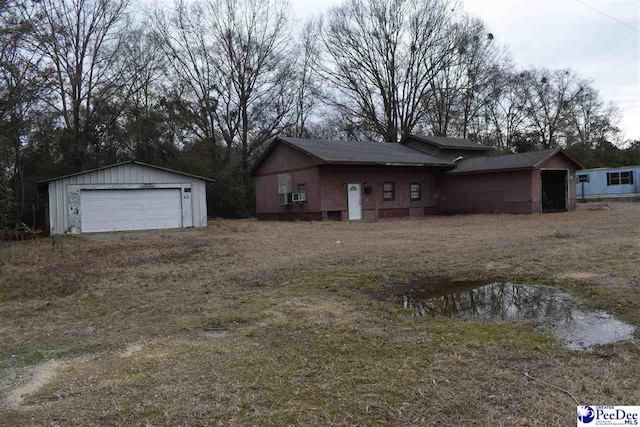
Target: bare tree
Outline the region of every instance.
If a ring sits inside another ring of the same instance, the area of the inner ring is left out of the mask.
[[[322,91],[318,76],[314,66],[318,61],[320,55],[319,36],[321,29],[321,25],[319,21],[311,20],[305,24],[300,35],[301,40],[298,47],[298,51],[296,55],[297,59],[294,78],[296,91],[295,95],[294,124],[292,128],[289,132],[292,136],[299,137],[308,136],[307,122],[312,114],[317,110]]]
[[[176,136],[178,125],[169,117],[165,90],[164,71],[167,65],[166,57],[152,31],[147,29],[149,23],[145,22],[137,28],[133,28],[125,49],[127,63],[123,69],[124,78],[134,82],[137,90],[130,94],[125,92],[119,100],[124,106],[122,117],[118,122],[115,131],[121,134],[117,136],[107,135],[107,137],[118,142],[122,149],[122,156],[131,157],[148,162],[160,161],[164,164],[168,163],[172,154],[178,150],[180,141]]]
[[[426,118],[434,135],[469,137],[471,127],[475,127],[475,134],[479,133],[482,126],[486,127],[486,121],[480,116],[495,96],[495,82],[501,80],[506,72],[512,66],[508,53],[496,44],[493,34],[487,31],[485,24],[481,20],[466,17],[451,24],[449,43],[450,54],[446,59],[446,64],[436,75],[431,83],[429,94],[425,101],[430,108]]]
[[[518,73],[504,73],[502,77],[491,82],[492,96],[486,107],[485,112],[492,125],[491,135],[487,135],[487,139],[495,142],[496,147],[505,152],[511,152],[514,148],[512,142],[514,135],[523,130],[526,123],[526,113],[524,107],[523,97],[521,93],[522,89],[522,79]]]
[[[234,112],[222,124],[228,138],[237,131],[242,174],[247,188],[249,184],[248,177],[250,157],[267,141],[291,125],[290,115],[294,106],[295,92],[292,87],[295,61],[293,56],[288,3],[282,0],[210,0],[209,7],[211,14],[211,25],[217,45],[215,63],[225,85],[220,98],[221,106],[225,111]]]
[[[441,69],[430,81],[428,95],[423,98],[423,102],[426,107],[426,111],[425,118],[428,123],[432,133],[437,136],[446,136],[452,133],[453,126],[459,115],[460,99],[460,87],[458,83],[461,79],[462,68],[457,66],[454,60],[454,55],[449,55],[446,60],[446,64]]]
[[[580,86],[577,76],[569,70],[560,70],[552,71],[544,69],[533,69],[522,73],[523,92],[523,101],[529,124],[538,135],[543,149],[555,147],[560,145],[559,139],[562,129],[566,129],[568,114],[571,110],[571,105],[584,89]]]
[[[216,143],[222,133],[227,144],[225,163],[230,159],[233,139],[238,131],[230,125],[220,127],[220,124],[229,124],[236,111],[220,111],[218,103],[222,95],[224,80],[215,63],[217,59],[214,52],[217,48],[214,33],[215,29],[211,28],[206,16],[209,9],[200,3],[188,3],[178,0],[169,14],[157,10],[154,16],[154,29],[158,45],[164,53],[170,68],[166,76],[166,83],[176,111],[175,118],[183,124],[198,140],[206,140]]]
[[[56,88],[57,100],[50,106],[60,113],[69,136],[70,152],[74,169],[78,170],[86,166],[88,160],[89,142],[92,132],[95,98],[109,99],[117,93],[124,91],[133,91],[132,82],[123,78],[121,71],[125,62],[122,55],[127,33],[127,10],[130,0],[42,0],[35,3],[36,11],[42,18],[42,23],[34,28],[34,41],[38,50],[45,56],[47,64],[53,70],[50,83]]]
[[[462,70],[462,80],[459,84],[461,89],[461,116],[459,122],[459,135],[463,138],[467,138],[471,124],[490,101],[494,94],[493,87],[495,87],[494,82],[501,80],[511,66],[509,55],[495,43],[493,34],[487,31],[485,24],[480,19],[467,19],[463,24],[463,36],[458,40],[459,58],[459,66]]]
[[[446,0],[348,0],[343,6],[333,9],[328,15],[323,33],[324,54],[320,59],[318,68],[326,81],[332,85],[335,94],[327,99],[330,105],[375,131],[385,141],[396,142],[401,134],[409,132],[426,116],[429,106],[424,102],[434,77],[446,64],[449,53],[449,23],[452,13],[452,5]]]
[[[619,118],[619,111],[615,105],[610,104],[608,105],[603,102],[597,90],[592,86],[590,82],[584,81],[580,84],[583,89],[575,98],[573,103],[570,105],[569,118],[569,123],[572,128],[568,132],[574,131],[578,143],[586,147],[594,147],[600,140],[614,140],[619,132],[617,125]]]
[[[211,0],[206,3],[186,4],[180,0],[170,20],[160,16],[157,32],[176,75],[185,91],[184,95],[192,98],[191,107],[187,112],[194,125],[193,132],[201,138],[222,138],[227,148],[225,160],[229,160],[234,148],[241,158],[241,167],[247,188],[250,157],[270,138],[292,125],[291,116],[294,107],[295,95],[293,84],[295,60],[290,31],[288,5],[280,0]]]
[[[136,82],[137,90],[132,93],[129,100],[131,104],[140,109],[149,112],[153,102],[158,98],[161,93],[161,88],[160,84],[166,64],[166,59],[159,44],[153,34],[141,26],[132,30],[130,34],[129,41],[125,47],[125,57],[128,59],[123,72],[125,79]]]

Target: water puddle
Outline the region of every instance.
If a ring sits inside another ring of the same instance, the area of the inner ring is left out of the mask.
[[[579,299],[567,291],[556,287],[507,283],[483,283],[455,282],[421,283],[417,282],[390,295],[391,300],[403,307],[412,310],[412,316],[419,317],[445,316],[473,320],[498,321],[526,321],[532,323],[538,331],[553,331],[566,348],[576,350],[633,338],[635,331],[635,327],[619,320],[606,312],[598,310],[591,310],[581,307]]]

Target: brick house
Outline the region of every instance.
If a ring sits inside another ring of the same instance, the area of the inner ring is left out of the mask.
[[[256,185],[256,205],[258,219],[283,220],[352,220],[400,217],[418,217],[431,214],[467,213],[524,213],[565,211],[576,208],[575,171],[583,167],[561,149],[500,156],[492,156],[492,148],[463,139],[408,135],[399,143],[332,141],[278,137],[273,140],[253,167],[252,172]]]

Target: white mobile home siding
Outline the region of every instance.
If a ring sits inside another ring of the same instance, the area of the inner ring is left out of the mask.
[[[584,175],[589,175],[589,182],[579,183],[580,179],[576,179],[576,191],[578,199],[599,199],[622,198],[629,198],[640,197],[640,166],[628,166],[630,167],[587,169],[576,172],[577,177]],[[614,172],[632,172],[633,176],[633,184],[615,185],[608,185],[607,174]],[[584,189],[584,197],[583,194],[583,187]]]
[[[203,227],[207,225],[207,210],[205,180],[133,163],[127,163],[111,167],[50,181],[48,187],[49,230],[51,235],[72,232],[79,232],[77,221],[78,213],[73,212],[74,208],[79,202],[79,195],[78,190],[96,188],[153,188],[157,186],[161,188],[167,186],[178,188],[191,187],[191,210],[194,227]]]

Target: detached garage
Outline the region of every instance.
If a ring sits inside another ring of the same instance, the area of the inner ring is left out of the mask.
[[[48,189],[47,226],[51,235],[136,230],[201,227],[207,226],[207,207],[205,182],[214,180],[135,161],[131,161],[43,181],[38,184]]]

